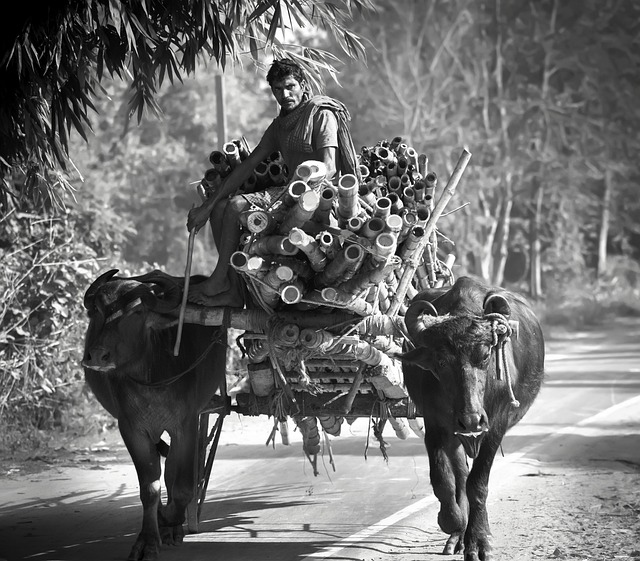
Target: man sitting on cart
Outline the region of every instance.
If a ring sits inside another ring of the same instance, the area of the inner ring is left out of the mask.
[[[195,228],[196,232],[209,220],[219,255],[217,264],[211,276],[189,289],[188,301],[209,306],[243,307],[244,303],[243,291],[237,274],[229,264],[231,256],[238,248],[241,233],[237,210],[228,201],[251,175],[258,164],[277,151],[281,153],[291,176],[302,161],[317,160],[323,162],[327,169],[327,179],[336,180],[341,173],[355,173],[357,168],[355,151],[348,126],[349,114],[343,103],[326,96],[312,96],[303,69],[289,58],[274,61],[266,77],[275,98],[280,107],[280,112],[267,129],[259,143],[246,159],[241,162],[224,181],[217,193],[189,212],[187,226],[189,232]]]

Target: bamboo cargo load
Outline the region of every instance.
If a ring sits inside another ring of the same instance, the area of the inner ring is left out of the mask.
[[[358,156],[357,175],[344,174],[334,183],[328,180],[324,163],[309,160],[289,171],[277,152],[258,165],[240,193],[232,197],[230,204],[240,211],[241,242],[229,263],[245,283],[250,302],[245,309],[208,308],[189,304],[184,315],[184,322],[224,325],[244,331],[243,338],[252,392],[236,396],[248,409],[269,414],[280,420],[292,417],[305,436],[305,453],[315,458],[319,428],[337,435],[344,416],[363,415],[367,407],[379,407],[401,439],[411,430],[399,419],[409,408],[399,355],[405,341],[404,313],[411,299],[421,290],[454,283],[451,271],[453,255],[439,259],[437,222],[454,193],[471,155],[465,149],[445,187],[429,164],[429,159],[399,137],[362,148]],[[211,166],[202,181],[202,189],[213,191],[246,154],[245,145],[233,141],[210,153]]]

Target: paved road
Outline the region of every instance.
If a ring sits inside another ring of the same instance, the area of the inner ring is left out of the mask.
[[[388,433],[389,461],[385,462],[375,444],[371,444],[364,459],[367,440],[367,422],[361,419],[332,443],[336,471],[332,470],[327,452],[321,459],[320,475],[315,478],[302,452],[298,434],[293,432],[291,447],[264,448],[270,424],[266,418],[229,418],[229,429],[223,433],[198,534],[189,535],[181,548],[162,548],[161,561],[195,561],[217,559],[228,561],[309,561],[318,559],[349,560],[439,561],[445,537],[436,526],[437,505],[430,491],[427,460],[421,440],[414,436],[403,441]],[[489,507],[508,496],[511,483],[522,475],[532,475],[539,461],[579,459],[585,452],[640,464],[640,321],[620,322],[607,331],[572,333],[549,342],[547,364],[548,378],[540,397],[523,421],[504,439],[504,458],[497,459],[492,476]],[[127,462],[94,461],[81,467],[58,467],[29,477],[15,473],[0,479],[0,559],[71,560],[125,560],[141,517],[135,473]],[[507,530],[493,524],[498,547]],[[107,460],[115,453],[111,448],[102,459]],[[116,458],[122,458],[124,452],[116,450]]]

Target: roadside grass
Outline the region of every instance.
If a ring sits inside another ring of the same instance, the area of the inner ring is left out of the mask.
[[[539,318],[544,325],[551,327],[563,327],[569,329],[595,328],[618,318],[640,318],[640,288],[627,285],[622,286],[614,284],[604,285],[594,283],[583,286],[574,286],[562,291],[552,292],[545,300],[534,304]]]

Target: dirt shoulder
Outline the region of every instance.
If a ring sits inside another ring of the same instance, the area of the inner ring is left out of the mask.
[[[609,561],[640,558],[640,466],[614,461],[594,461],[578,466],[552,462],[540,464],[511,483],[506,494],[498,491],[488,505],[495,539],[495,547],[501,559],[521,560],[540,559],[567,559]]]

